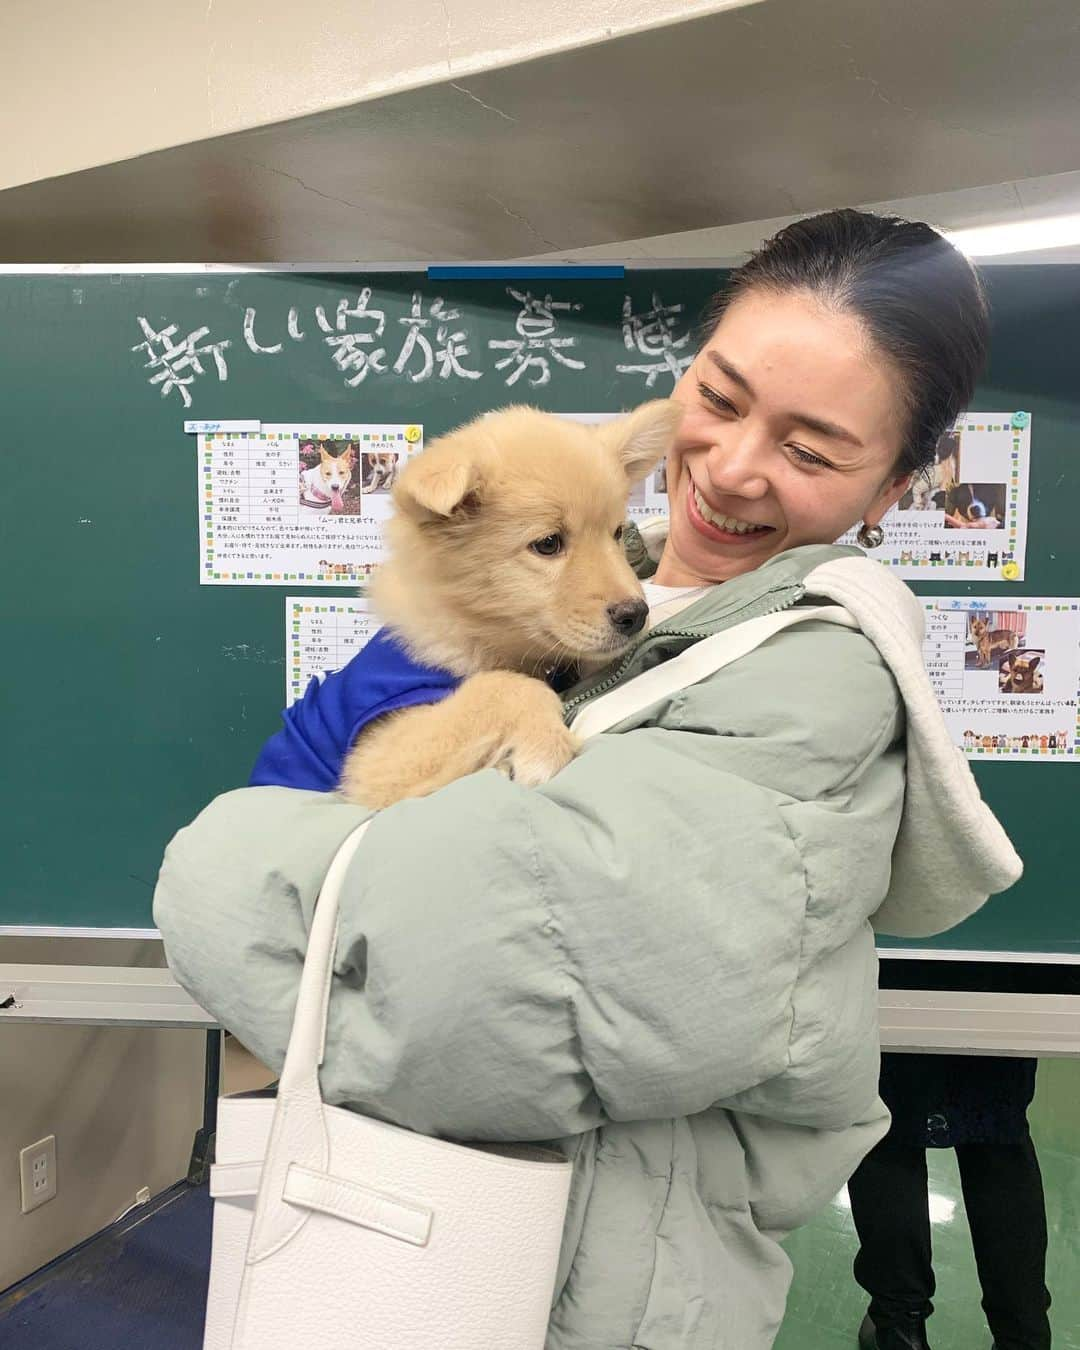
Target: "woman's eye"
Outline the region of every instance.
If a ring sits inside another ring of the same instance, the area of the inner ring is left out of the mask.
[[[796,459],[805,464],[823,467],[832,467],[827,461],[807,451],[803,448],[797,445],[790,445],[789,447]]]
[[[738,411],[731,402],[712,388],[704,384],[698,384],[698,393],[717,410],[727,413],[735,413]]]
[[[563,550],[563,538],[561,534],[555,533],[532,542],[528,547],[539,556],[550,557],[558,555]]]

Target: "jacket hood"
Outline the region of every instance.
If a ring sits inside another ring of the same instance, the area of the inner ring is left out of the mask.
[[[841,603],[856,619],[892,671],[906,708],[906,787],[903,813],[893,852],[891,886],[873,921],[877,931],[901,937],[922,937],[945,931],[971,915],[992,895],[1011,887],[1022,875],[1022,863],[999,821],[984,803],[965,755],[952,741],[923,664],[924,621],[921,606],[909,588],[869,558],[845,557],[817,565],[806,577],[807,592]]]
[[[1022,875],[1023,865],[999,821],[983,801],[965,755],[953,743],[925,670],[923,658],[924,620],[921,605],[908,587],[859,550],[832,546],[808,546],[767,560],[762,569],[780,566],[798,576],[807,595],[829,600],[848,609],[891,670],[906,708],[906,786],[903,813],[893,851],[890,887],[873,920],[876,931],[899,937],[926,937],[949,930],[979,909],[990,896],[1010,888]],[[643,556],[639,575],[658,560],[667,536],[667,518],[656,518],[639,525],[632,546]]]

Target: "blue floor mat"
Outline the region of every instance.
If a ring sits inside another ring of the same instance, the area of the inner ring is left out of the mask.
[[[138,1210],[0,1297],[0,1350],[161,1350],[200,1350],[209,1272],[212,1206],[206,1186],[195,1188],[183,1184],[153,1201],[150,1211]]]

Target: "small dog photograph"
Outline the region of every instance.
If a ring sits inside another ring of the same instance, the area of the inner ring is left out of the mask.
[[[306,515],[348,515],[357,516],[361,514],[361,495],[359,478],[356,472],[356,447],[350,440],[322,439],[317,441],[300,441],[298,454],[299,502]]]
[[[397,479],[399,454],[392,452],[362,452],[360,474],[361,480],[360,491],[365,494],[376,493],[389,493]]]
[[[1002,483],[957,483],[945,493],[944,505],[945,515],[945,528],[950,529],[1003,529],[1006,516],[1006,486]]]
[[[647,479],[641,479],[632,485],[628,496],[627,507],[628,514],[634,510],[644,511],[648,507],[647,494]]]
[[[898,511],[945,511],[947,493],[957,485],[959,476],[961,434],[958,429],[943,434],[938,443],[934,465],[924,474],[919,474],[900,500],[897,507]]]
[[[1004,655],[1024,646],[1026,639],[1027,616],[1024,612],[1010,611],[995,612],[981,611],[968,611],[965,651],[965,670],[991,670]]]
[[[1001,660],[998,667],[998,691],[1005,694],[1039,694],[1044,689],[1045,649],[1018,648],[1010,651]]]

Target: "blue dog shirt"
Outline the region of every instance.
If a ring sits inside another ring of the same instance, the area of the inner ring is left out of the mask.
[[[383,628],[341,670],[327,674],[322,680],[313,676],[302,698],[282,712],[284,727],[264,745],[251,776],[250,786],[276,785],[320,791],[333,791],[339,782],[345,756],[361,730],[380,715],[399,709],[438,702],[454,691],[463,681],[446,671],[414,662],[400,643]]]

